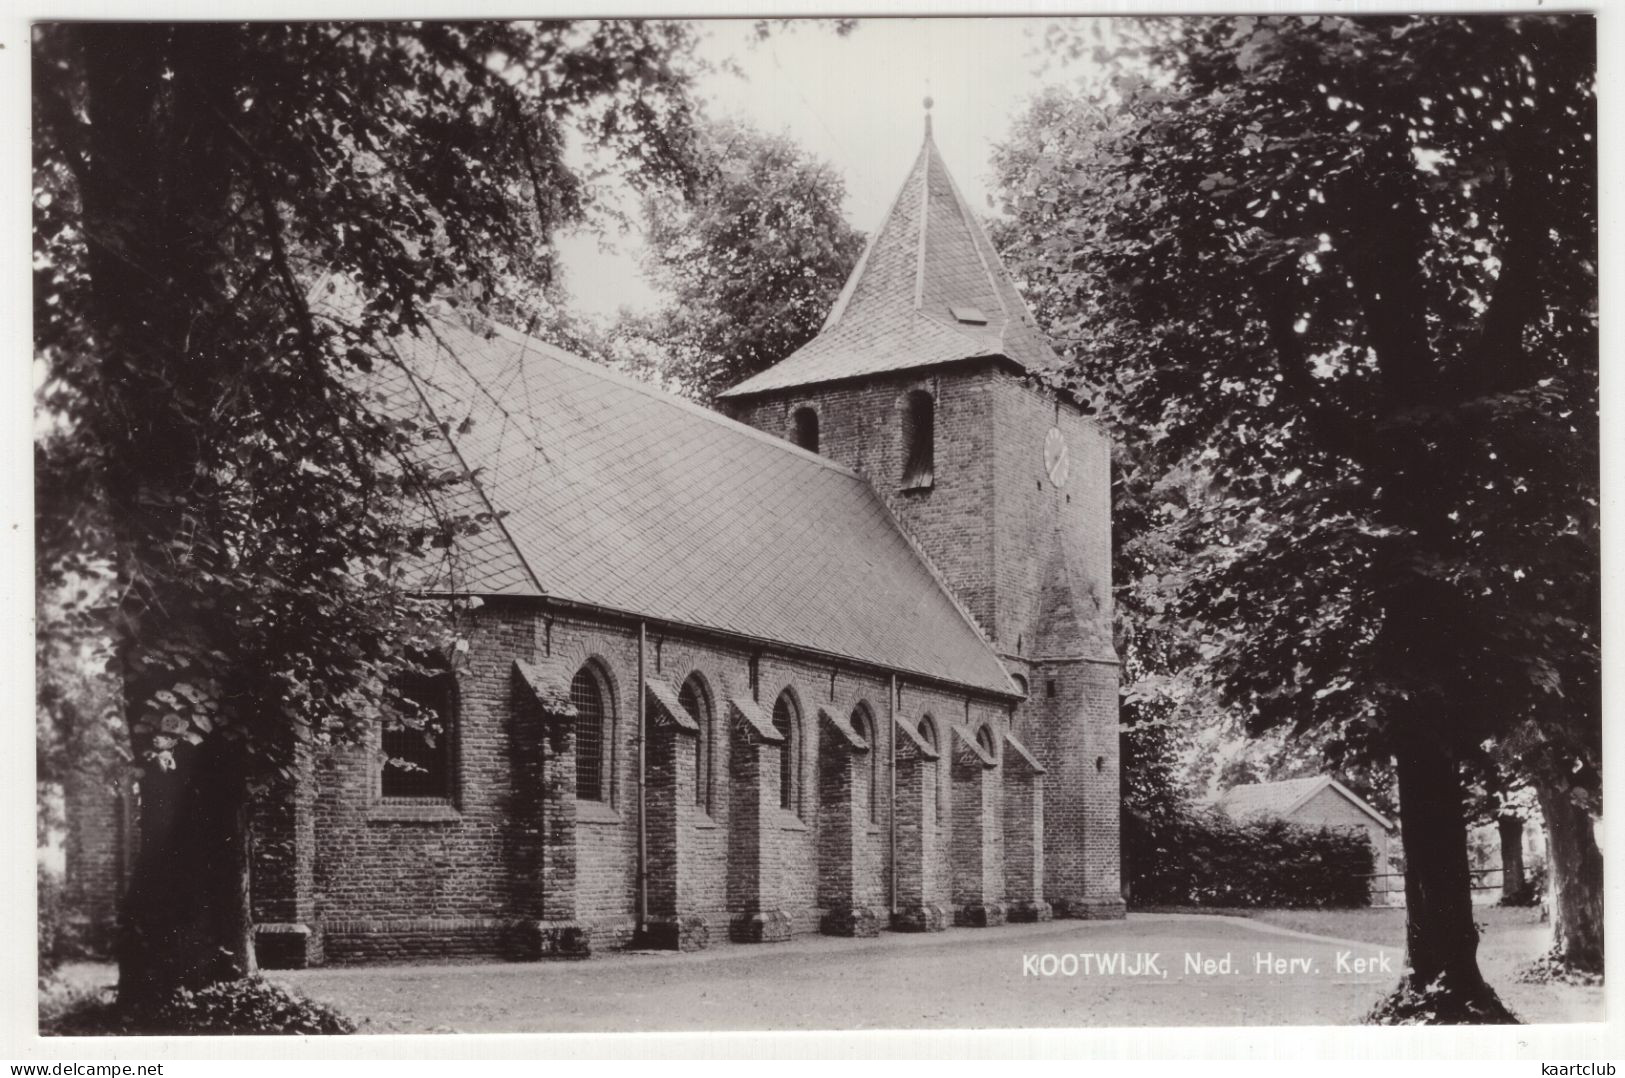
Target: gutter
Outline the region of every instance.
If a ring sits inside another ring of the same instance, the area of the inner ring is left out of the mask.
[[[647,815],[646,808],[647,782],[646,764],[648,739],[647,734],[646,663],[647,632],[645,623],[640,621],[638,627],[637,691],[637,756],[638,762],[637,785],[637,889],[636,934],[638,938],[646,937],[648,921],[648,889]]]
[[[889,861],[889,910],[894,919],[898,912],[897,817],[897,776],[896,772],[897,760],[896,730],[897,720],[898,686],[897,677],[894,672],[890,677],[888,700],[888,708],[889,790],[888,833]]]

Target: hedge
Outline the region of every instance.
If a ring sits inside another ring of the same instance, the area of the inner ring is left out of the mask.
[[[1130,884],[1130,907],[1185,906],[1300,908],[1361,907],[1369,905],[1369,874],[1373,872],[1374,851],[1367,835],[1360,829],[1307,828],[1272,816],[1236,821],[1214,808],[1183,810],[1153,824],[1124,815],[1125,868]]]

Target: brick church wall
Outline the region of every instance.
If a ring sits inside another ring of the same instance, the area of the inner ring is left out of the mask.
[[[511,760],[514,749],[511,720],[518,710],[511,663],[532,653],[538,618],[526,610],[498,608],[482,612],[465,631],[470,645],[458,669],[460,714],[451,740],[452,795],[446,802],[383,803],[378,795],[380,749],[376,732],[365,744],[334,751],[316,767],[317,797],[315,808],[318,853],[313,880],[315,907],[322,922],[327,958],[337,961],[433,954],[441,957],[504,954],[506,929],[515,915],[510,853],[513,790]]]
[[[307,794],[264,813],[266,834],[304,834],[291,859],[268,855],[255,868],[255,899],[261,954],[273,965],[442,957],[531,957],[551,950],[536,941],[536,924],[570,925],[592,951],[633,944],[637,906],[637,633],[632,624],[491,599],[463,630],[469,645],[457,667],[459,711],[452,743],[452,796],[445,801],[384,802],[380,797],[378,740],[333,751],[311,767]],[[650,911],[656,944],[695,946],[730,935],[753,914],[772,912],[769,939],[826,929],[831,883],[818,846],[834,811],[820,791],[820,770],[834,759],[817,713],[823,708],[847,723],[860,704],[874,719],[870,749],[846,754],[855,811],[847,814],[846,899],[882,928],[888,920],[890,891],[890,739],[897,721],[915,726],[928,713],[945,743],[953,723],[986,724],[1000,738],[1010,725],[1007,705],[905,680],[894,702],[889,677],[852,667],[745,649],[698,634],[649,630],[646,673],[676,691],[697,671],[712,703],[715,777],[707,809],[695,803],[694,736],[653,725],[657,704],[650,698]],[[609,781],[602,803],[574,799],[574,739],[550,740],[540,708],[515,673],[514,661],[542,665],[564,679],[590,661],[607,690]],[[788,744],[797,760],[793,806],[781,808],[778,741],[752,745],[757,799],[734,820],[733,798],[750,785],[730,779],[742,741],[729,698],[753,701],[767,715],[784,691],[795,701],[799,722]],[[918,859],[925,892],[951,912],[955,792],[946,755],[916,773],[914,790],[933,846]],[[1004,835],[996,772],[976,802],[988,865],[999,866]],[[307,928],[306,951],[287,954],[289,925]],[[988,869],[987,900],[1002,899],[1002,869]],[[568,786],[568,801],[548,800],[538,789]],[[867,808],[871,781],[879,784],[874,821]],[[740,872],[753,872],[755,894],[741,889]]]
[[[1121,913],[1118,834],[1119,816],[1117,674],[1111,638],[1110,442],[1097,422],[1001,365],[969,362],[925,372],[904,372],[845,383],[813,385],[729,404],[734,417],[771,434],[790,437],[797,408],[812,407],[820,417],[820,453],[869,477],[888,502],[1029,691],[1007,722],[1049,772],[1043,784],[1046,897],[1060,915],[1115,916]],[[911,389],[928,389],[936,401],[935,475],[929,491],[903,491],[902,408]],[[1069,449],[1069,474],[1060,486],[1045,471],[1045,442],[1052,427],[1059,429]],[[951,890],[951,872],[945,868],[944,886]]]
[[[75,935],[72,944],[85,954],[110,955],[115,943],[118,904],[134,864],[135,802],[130,781],[109,775],[108,768],[94,765],[72,769],[64,785],[64,813],[68,825],[64,845],[64,903]]]

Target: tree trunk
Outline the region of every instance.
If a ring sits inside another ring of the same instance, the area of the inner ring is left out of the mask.
[[[1407,969],[1392,1004],[1404,1009],[1417,1008],[1428,1021],[1446,1023],[1506,1022],[1515,1020],[1481,976],[1476,957],[1478,935],[1473,913],[1461,779],[1454,762],[1441,747],[1424,736],[1407,736],[1396,755],[1405,866]]]
[[[129,1014],[149,1013],[176,990],[245,977],[255,971],[249,891],[248,806],[246,774],[240,752],[217,733],[195,749],[189,746],[176,750],[177,767],[169,772],[150,765],[144,771],[141,790],[141,848],[121,913],[119,1006]]]
[[[172,663],[147,676],[127,663],[132,655],[171,657],[212,638],[209,620],[193,607],[187,575],[146,571],[171,562],[177,537],[213,537],[191,496],[200,463],[201,416],[210,414],[211,380],[229,376],[234,357],[195,345],[194,332],[206,325],[195,297],[210,295],[232,199],[232,167],[220,118],[231,114],[240,35],[230,24],[82,23],[73,32],[85,64],[85,153],[74,159],[85,224],[86,265],[90,279],[89,324],[103,383],[122,388],[87,407],[84,421],[98,430],[100,480],[121,552],[126,716],[133,731],[152,691],[166,686]],[[247,763],[240,745],[216,730],[200,743],[173,746],[174,770],[161,770],[145,736],[132,746],[143,765],[140,794],[140,846],[122,908],[119,931],[119,1007],[134,1016],[160,1005],[175,989],[242,977],[254,969],[248,896]],[[210,544],[201,542],[192,557],[207,558]]]
[[[1508,815],[1500,815],[1497,820],[1500,841],[1502,902],[1509,905],[1522,901],[1525,882],[1524,875],[1523,846],[1524,821],[1519,817]]]
[[[1573,798],[1571,789],[1558,780],[1539,777],[1534,784],[1547,830],[1549,897],[1554,937],[1553,957],[1576,969],[1600,975],[1603,971],[1603,857],[1595,841],[1592,818],[1587,810]]]

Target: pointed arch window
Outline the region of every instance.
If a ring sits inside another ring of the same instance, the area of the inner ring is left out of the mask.
[[[817,454],[820,450],[820,425],[818,413],[812,407],[804,406],[794,410],[792,419],[794,444],[807,451]]]
[[[998,756],[995,737],[990,726],[984,724],[977,729],[976,738],[978,743],[990,758],[997,762]]]
[[[939,757],[931,761],[930,780],[932,784],[932,803],[933,819],[941,816],[940,751],[937,730],[933,719],[928,713],[920,721],[917,728],[921,739],[934,753],[939,753]]]
[[[608,697],[602,678],[590,663],[577,670],[570,687],[571,702],[575,709],[576,800],[606,802],[610,800],[609,766],[611,754]]]
[[[695,775],[695,804],[708,812],[712,810],[713,758],[713,732],[712,711],[709,695],[703,681],[698,673],[694,673],[682,684],[677,701],[695,721],[699,731],[696,738]]]
[[[869,823],[877,823],[879,818],[879,758],[880,754],[876,734],[876,728],[867,704],[860,703],[854,710],[851,716],[851,727],[868,744],[868,800],[867,805]]]
[[[775,703],[772,717],[774,726],[784,738],[780,755],[780,808],[800,814],[801,808],[800,769],[802,740],[799,712],[791,692],[787,689],[779,695]]]
[[[909,392],[905,398],[902,422],[904,469],[901,485],[906,489],[928,489],[934,485],[934,399],[927,390],[917,389]]]

